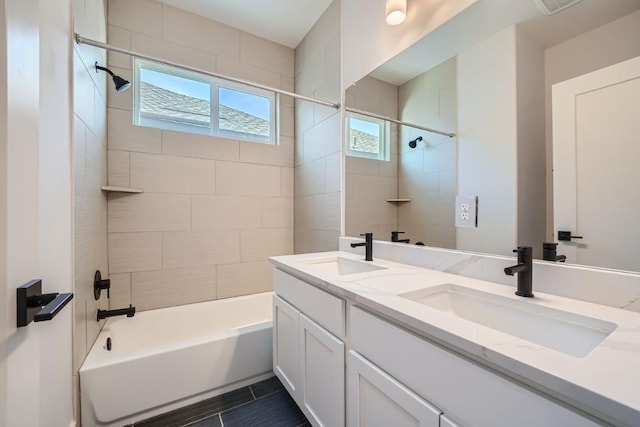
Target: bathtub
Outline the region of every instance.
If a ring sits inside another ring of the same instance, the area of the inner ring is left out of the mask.
[[[108,319],[80,369],[81,417],[83,426],[120,426],[178,408],[249,384],[272,376],[272,292],[135,313],[133,318],[120,317]],[[107,350],[107,338],[111,340],[111,350]]]

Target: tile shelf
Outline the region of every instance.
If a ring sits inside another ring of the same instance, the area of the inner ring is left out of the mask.
[[[390,199],[386,199],[386,202],[396,203],[409,202],[412,200],[409,198],[388,198]]]
[[[145,191],[141,189],[129,188],[122,187],[108,186],[102,186],[101,189],[102,191],[109,192],[131,193],[142,193]]]

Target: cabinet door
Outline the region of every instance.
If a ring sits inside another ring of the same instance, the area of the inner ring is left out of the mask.
[[[275,374],[281,381],[292,397],[297,400],[297,394],[299,386],[299,312],[293,307],[274,294],[273,301],[273,369]]]
[[[417,427],[438,427],[440,420],[440,411],[426,402],[406,387],[354,351],[349,351],[347,363],[347,413],[348,427],[386,427],[390,426]]]
[[[301,313],[300,316],[300,338],[301,406],[304,413],[314,426],[339,427],[344,425],[344,343]]]
[[[455,423],[445,415],[443,413],[440,417],[440,427],[458,427],[458,424]]]

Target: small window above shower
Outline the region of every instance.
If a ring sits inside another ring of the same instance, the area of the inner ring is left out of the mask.
[[[345,131],[346,155],[355,157],[359,157],[385,161],[389,161],[390,157],[390,129],[389,122],[384,120],[350,112],[346,116]]]
[[[135,58],[134,66],[135,72],[134,116],[133,121],[135,125],[206,135],[272,144],[276,144],[276,98],[275,93],[185,70]]]

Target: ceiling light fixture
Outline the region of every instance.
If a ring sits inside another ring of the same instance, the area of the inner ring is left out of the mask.
[[[131,83],[123,78],[114,74],[112,71],[107,68],[99,66],[97,61],[95,63],[96,72],[101,70],[106,72],[112,76],[116,92],[120,93],[125,91],[131,87]]]
[[[406,11],[407,7],[406,2],[408,0],[386,0],[386,20],[387,24],[392,25],[398,25],[404,22],[406,17]]]

